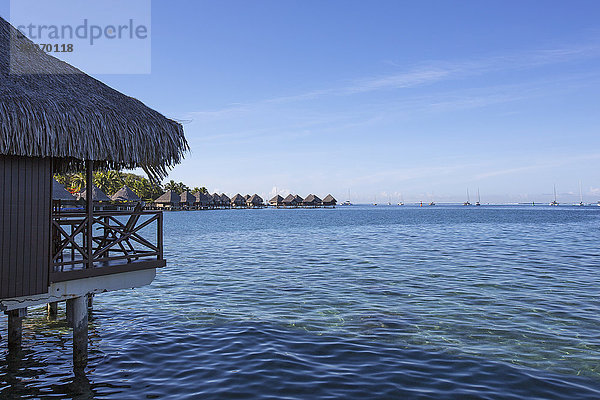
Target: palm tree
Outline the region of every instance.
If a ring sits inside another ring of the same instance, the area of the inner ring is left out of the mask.
[[[179,182],[175,182],[174,180],[170,180],[167,184],[164,185],[165,190],[171,190],[179,194],[183,193],[184,191],[188,191],[191,189],[184,184],[185,183]]]
[[[81,192],[85,186],[86,184],[86,178],[85,174],[80,172],[81,173],[76,173],[72,175],[71,174],[70,180],[69,189],[72,193]]]

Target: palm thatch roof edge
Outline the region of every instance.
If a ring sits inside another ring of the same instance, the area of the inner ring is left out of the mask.
[[[94,161],[94,169],[117,169],[142,167],[154,181],[167,175],[167,170],[182,160],[184,155],[189,149],[181,124],[166,117],[144,105],[141,101],[125,95],[41,50],[6,21],[0,17],[0,132],[0,154],[7,155],[54,158],[55,172],[69,172],[83,169],[86,161]]]

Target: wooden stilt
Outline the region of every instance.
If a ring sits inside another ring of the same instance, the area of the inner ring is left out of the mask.
[[[73,304],[72,300],[67,300],[66,303],[66,319],[68,326],[73,327]]]
[[[27,314],[27,309],[25,308],[13,310],[7,312],[8,318],[8,345],[9,349],[13,350],[21,348],[22,343],[22,322],[24,318]]]
[[[52,302],[47,304],[47,315],[49,319],[54,319],[57,317],[58,311],[58,302]]]
[[[73,312],[73,358],[74,368],[83,368],[87,365],[88,357],[88,319],[87,296],[81,296],[68,301],[71,301]]]

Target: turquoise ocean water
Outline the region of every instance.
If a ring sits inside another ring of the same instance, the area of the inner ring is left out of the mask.
[[[6,318],[0,317],[3,339],[0,343],[0,398],[78,398],[121,399],[165,398],[188,399],[255,398],[292,399],[336,398],[501,399],[600,399],[600,207],[483,206],[479,207],[353,206],[322,210],[226,210],[165,213],[165,243],[168,266],[160,270],[152,286],[96,296],[90,327],[90,360],[85,379],[74,379],[71,369],[71,336],[64,320],[48,321],[41,308],[31,310],[25,325],[24,351],[19,357],[10,357],[5,347]]]

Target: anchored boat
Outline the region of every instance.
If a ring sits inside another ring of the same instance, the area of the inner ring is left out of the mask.
[[[560,204],[557,201],[556,188],[554,184],[554,200],[548,205],[553,206],[557,206]]]

